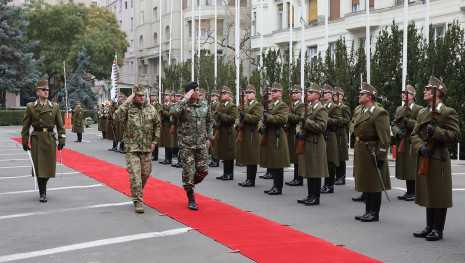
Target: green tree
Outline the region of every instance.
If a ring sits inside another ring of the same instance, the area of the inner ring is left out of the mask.
[[[29,42],[25,36],[27,25],[27,21],[22,9],[9,5],[10,0],[0,0],[0,107],[4,107],[6,92],[19,93],[23,91],[30,94],[33,86],[39,77],[39,72],[37,66],[37,62],[33,57],[32,49],[36,43]],[[32,94],[28,98],[29,100],[33,99]]]

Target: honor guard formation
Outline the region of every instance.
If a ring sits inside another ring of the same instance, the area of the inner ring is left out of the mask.
[[[217,91],[205,91],[195,82],[186,84],[181,91],[163,90],[160,104],[155,90],[150,93],[144,86],[134,86],[130,95],[118,94],[117,101],[104,103],[98,110],[98,128],[104,138],[114,141],[110,150],[125,153],[132,197],[135,213],[144,213],[143,190],[152,170],[152,161],[158,161],[159,148],[164,148],[164,159],[158,163],[182,169],[182,184],[186,194],[187,208],[191,210],[201,209],[195,198],[194,189],[208,174],[209,167],[217,167],[223,162],[223,174],[215,178],[224,181],[234,180],[234,166],[246,166],[246,176],[237,185],[254,190],[258,166],[267,169],[263,179],[270,179],[270,188],[263,192],[268,195],[282,195],[285,190],[284,186],[293,187],[307,186],[306,195],[295,201],[304,206],[319,206],[327,194],[337,194],[337,186],[346,184],[346,162],[349,158],[349,135],[353,133],[355,190],[361,194],[352,201],[365,203],[365,208],[354,219],[361,222],[379,222],[383,195],[389,200],[391,185],[388,163],[388,153],[391,143],[396,145],[395,177],[405,181],[407,191],[397,199],[413,202],[426,209],[426,226],[413,234],[414,237],[435,241],[442,240],[447,211],[452,205],[451,162],[448,147],[458,142],[459,124],[457,112],[443,103],[448,90],[439,78],[432,76],[422,91],[426,106],[415,104],[416,88],[408,84],[402,94],[402,105],[397,108],[391,127],[389,114],[377,101],[377,89],[368,83],[362,83],[358,96],[359,105],[352,111],[345,103],[344,87],[334,87],[329,84],[309,83],[303,88],[297,85],[289,87],[287,103],[283,98],[283,86],[279,83],[272,83],[259,89],[251,84],[241,87],[237,106],[230,87],[224,86]],[[38,100],[27,104],[21,133],[23,149],[29,152],[34,164],[33,171],[37,179],[40,202],[47,202],[47,181],[55,176],[57,150],[61,151],[65,145],[65,129],[58,105],[48,100],[48,81],[38,81],[35,90]],[[77,142],[81,142],[85,125],[80,103],[76,102],[72,115],[72,132],[77,134]],[[284,182],[284,169],[292,165],[294,174],[292,181]]]

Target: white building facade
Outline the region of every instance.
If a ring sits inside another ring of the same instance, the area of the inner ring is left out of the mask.
[[[260,48],[269,49],[278,48],[289,51],[289,42],[292,37],[293,43],[292,48],[294,60],[300,55],[302,23],[305,27],[303,32],[304,46],[307,56],[316,57],[320,51],[323,56],[328,47],[335,48],[335,42],[342,37],[350,48],[353,42],[357,46],[365,41],[367,17],[366,12],[366,3],[370,6],[369,17],[372,51],[377,34],[383,27],[388,26],[394,21],[402,28],[404,0],[273,0],[252,0],[252,32],[253,36],[251,46],[258,56]],[[444,35],[448,23],[458,20],[463,26],[465,22],[465,0],[430,0],[428,10],[426,0],[409,0],[408,17],[409,23],[414,22],[418,28],[425,32],[426,17],[429,13],[429,22],[432,26],[434,38]],[[293,29],[290,28],[292,20],[294,25]],[[328,17],[327,30],[325,21]]]
[[[194,55],[198,54],[199,20],[200,22],[200,49],[205,53],[214,54],[215,1],[217,6],[217,26],[218,38],[221,44],[217,46],[219,56],[227,56],[233,61],[234,51],[225,46],[234,46],[234,24],[235,4],[234,0],[99,0],[98,5],[106,8],[115,13],[122,30],[126,33],[129,46],[124,58],[124,62],[120,70],[120,82],[133,85],[135,83],[149,85],[153,87],[158,85],[160,46],[161,39],[161,59],[163,68],[172,63],[191,60],[192,56],[192,41],[194,36]],[[250,30],[250,14],[251,0],[241,0],[241,36],[245,38]],[[194,22],[194,29],[191,28]]]

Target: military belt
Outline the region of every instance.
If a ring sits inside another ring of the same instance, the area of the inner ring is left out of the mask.
[[[42,128],[34,127],[34,131],[37,132],[53,132],[53,128]]]
[[[355,139],[356,139],[356,142],[363,142],[365,143],[378,142],[378,140],[373,138],[368,139],[362,138],[361,138],[357,136]]]

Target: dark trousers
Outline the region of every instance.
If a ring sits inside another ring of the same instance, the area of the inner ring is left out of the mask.
[[[445,224],[447,211],[447,208],[426,208],[426,219],[427,227],[431,229],[434,229],[441,233],[443,232]]]
[[[273,177],[273,186],[278,189],[281,190],[282,190],[283,186],[284,174],[284,169],[282,168],[270,168],[269,170]]]
[[[234,172],[234,160],[224,160],[223,163],[223,175],[229,175],[233,176]]]
[[[247,165],[246,167],[247,175],[247,179],[252,182],[255,183],[256,176],[257,170],[257,165]]]
[[[166,147],[165,148],[165,160],[166,160],[170,162],[172,161],[173,149],[174,148]]]
[[[406,182],[407,194],[414,195],[415,195],[415,180],[406,180]]]
[[[42,195],[46,195],[47,183],[49,179],[50,178],[37,178],[37,180],[39,191],[39,193],[42,197]]]
[[[82,133],[77,133],[77,140],[78,142],[82,142]]]
[[[157,145],[152,153],[152,159],[154,160],[158,160],[158,153],[159,149]]]
[[[309,178],[307,179],[308,197],[311,198],[315,198],[319,199],[320,198],[320,194],[321,182],[322,182],[321,178]]]
[[[299,176],[299,166],[297,162],[295,163],[294,164],[294,180],[301,182],[303,181],[303,177]]]
[[[177,159],[178,158],[179,148],[180,147],[175,147],[173,148],[172,149],[172,154],[174,157],[175,155]]]
[[[368,192],[366,193],[366,202],[365,200],[366,213],[371,213],[377,215],[379,215],[381,204],[381,196],[382,198],[381,192]]]
[[[336,175],[336,168],[335,164],[331,163],[328,163],[328,167],[329,177],[326,177],[324,181],[324,185],[326,186],[330,186],[330,187],[334,186]]]
[[[118,145],[118,141],[114,140],[113,141],[113,145],[112,149],[116,150]]]
[[[337,165],[336,172],[336,180],[340,178],[342,178],[346,176],[346,161],[341,161],[339,165],[338,167]]]

